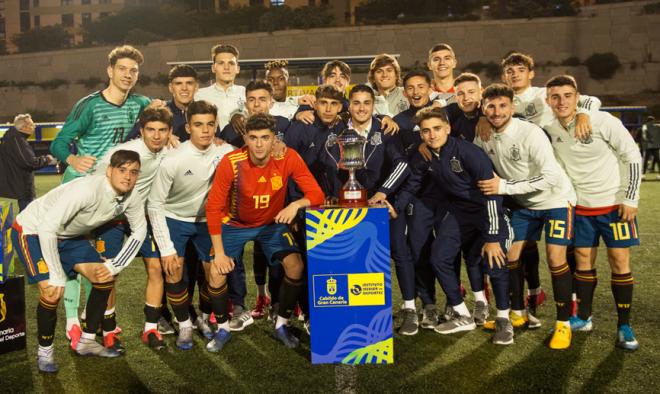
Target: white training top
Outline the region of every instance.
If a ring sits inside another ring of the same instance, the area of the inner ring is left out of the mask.
[[[551,122],[554,117],[552,110],[548,105],[546,101],[546,88],[530,86],[523,93],[515,95],[513,100],[515,113],[517,115],[522,116],[533,123],[538,126],[542,126]],[[590,114],[593,111],[597,111],[601,105],[599,98],[584,95],[580,95],[578,106],[578,112]]]
[[[641,166],[641,154],[634,140],[620,120],[606,112],[596,112],[591,114],[592,131],[589,139],[583,143],[575,139],[575,118],[568,126],[567,131],[556,118],[549,124],[544,127],[551,137],[554,151],[571,179],[577,193],[577,205],[592,208],[608,207],[622,203],[632,207],[638,207],[642,171]]]
[[[166,147],[160,151],[155,153],[150,150],[144,142],[142,138],[137,138],[115,146],[107,152],[102,158],[94,170],[94,174],[105,174],[106,169],[110,162],[110,159],[113,153],[119,150],[127,150],[139,153],[141,163],[140,172],[135,188],[146,203],[149,192],[157,171],[164,156],[169,149]]]
[[[289,96],[283,102],[273,101],[273,107],[269,110],[269,114],[273,116],[281,116],[291,120],[294,116],[298,108],[298,102],[299,96]]]
[[[195,101],[204,100],[217,106],[218,112],[217,117],[220,131],[227,125],[234,114],[240,112],[245,114],[245,100],[246,92],[244,86],[232,84],[226,91],[215,83],[210,86],[198,90],[194,97]]]
[[[502,132],[493,133],[489,141],[485,142],[477,136],[474,143],[479,146],[487,153],[500,177],[499,194],[513,196],[517,203],[526,208],[537,210],[567,207],[569,203],[574,205],[576,198],[570,180],[554,156],[552,147],[548,138],[542,129],[530,122],[513,117]]]
[[[146,236],[147,226],[144,211],[144,204],[139,193],[133,191],[120,197],[111,186],[107,177],[103,175],[82,177],[61,185],[34,201],[16,217],[16,221],[22,228],[24,234],[38,235],[41,250],[49,271],[49,283],[54,286],[64,287],[67,278],[62,266],[58,250],[58,239],[69,239],[85,235],[120,215],[124,214],[132,230],[131,236],[127,239],[118,255],[114,259],[108,260],[103,264],[115,276],[133,260]]]
[[[162,256],[168,256],[176,253],[169,232],[166,222],[166,217],[187,222],[206,222],[205,205],[216,167],[225,154],[236,149],[228,143],[218,146],[213,144],[204,151],[197,149],[190,140],[183,143],[176,149],[171,151],[164,157],[151,188],[147,205],[147,209],[155,240]]]

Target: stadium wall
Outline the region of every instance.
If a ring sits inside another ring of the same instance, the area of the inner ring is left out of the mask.
[[[233,43],[240,48],[242,58],[264,58],[357,55],[398,52],[403,68],[415,67],[415,62],[425,63],[428,48],[438,42],[449,42],[455,49],[460,69],[473,62],[497,62],[510,50],[520,50],[532,54],[537,61],[536,84],[543,84],[550,76],[561,73],[570,73],[576,76],[584,92],[600,96],[632,95],[660,91],[660,14],[643,15],[642,6],[650,2],[633,2],[582,8],[581,16],[549,18],[398,25],[337,27],[311,30],[295,30],[160,42],[138,47],[144,53],[146,60],[140,75],[153,77],[168,70],[167,61],[205,60],[210,57],[210,47],[219,42]],[[106,56],[111,46],[39,53],[0,56],[0,80],[39,82],[60,79],[70,83],[57,87],[0,87],[1,104],[0,117],[6,118],[22,111],[39,109],[63,119],[77,99],[89,93],[90,89],[76,81],[94,77],[105,81]],[[602,81],[591,80],[586,66],[560,66],[564,60],[576,56],[583,63],[592,53],[615,53],[622,65],[612,78]],[[168,97],[164,86],[153,83],[137,88],[138,92],[156,97]],[[366,80],[365,74],[354,75],[353,81]],[[301,78],[300,83],[312,83],[312,76]],[[244,81],[252,76],[245,72],[241,76]],[[485,82],[493,81],[482,72]],[[657,100],[658,95],[652,94],[650,101]],[[658,104],[639,102],[645,105]]]

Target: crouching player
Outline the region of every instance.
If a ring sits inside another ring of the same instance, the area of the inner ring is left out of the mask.
[[[146,235],[146,224],[143,202],[139,194],[133,190],[140,171],[140,158],[136,152],[121,150],[113,154],[105,174],[81,178],[59,186],[33,202],[17,216],[13,225],[12,240],[25,267],[29,283],[38,283],[40,296],[37,312],[38,352],[37,363],[40,371],[54,373],[59,369],[54,359],[53,343],[57,317],[57,307],[63,294],[66,280],[81,274],[91,282],[93,286],[87,304],[87,324],[75,349],[80,356],[118,357],[120,353],[113,349],[107,349],[95,341],[97,330],[100,326],[110,293],[113,289],[115,276],[132,261]],[[125,215],[133,231],[115,258],[104,261],[93,246],[93,239],[89,235],[92,231],[121,214]]]
[[[617,346],[629,350],[636,350],[639,345],[629,324],[630,308],[632,303],[633,283],[630,260],[630,247],[640,244],[636,219],[641,179],[641,155],[635,142],[620,120],[605,112],[595,112],[591,114],[592,130],[591,136],[586,139],[577,139],[575,133],[578,99],[577,84],[572,76],[563,75],[552,78],[547,84],[547,101],[555,116],[553,122],[543,127],[551,137],[554,153],[562,163],[575,188],[577,195],[575,227],[575,247],[577,266],[575,281],[578,304],[577,316],[570,317],[571,329],[578,331],[592,331],[592,302],[597,280],[595,265],[599,240],[601,236],[607,247],[608,260],[611,270],[611,287],[618,315]]]
[[[227,320],[227,288],[226,275],[234,269],[235,261],[240,259],[245,243],[252,240],[260,243],[268,262],[272,265],[281,263],[284,269],[284,276],[279,293],[280,300],[274,334],[275,338],[291,349],[298,345],[298,339],[289,332],[287,324],[305,280],[302,276],[303,264],[299,250],[287,225],[292,222],[300,209],[323,202],[324,194],[300,156],[293,150],[287,150],[282,157],[271,157],[275,140],[275,119],[267,114],[255,114],[248,118],[246,125],[245,147],[226,155],[219,164],[210,192],[206,209],[208,226],[215,254],[209,274],[208,291],[219,326],[214,338],[207,346],[207,350],[217,353],[230,338],[229,327]],[[304,196],[284,207],[289,176],[299,186]]]
[[[421,138],[432,153],[432,160],[428,163],[418,151],[411,158],[411,174],[403,188],[397,203],[397,208],[405,206],[408,195],[413,195],[419,190],[423,177],[427,172],[446,200],[447,213],[441,217],[436,217],[435,227],[436,235],[432,245],[430,261],[434,271],[447,297],[448,303],[454,310],[449,320],[436,326],[434,331],[444,334],[473,330],[476,326],[475,322],[463,300],[454,264],[455,259],[462,250],[469,267],[477,265],[483,268],[480,278],[484,273],[490,276],[497,308],[496,332],[492,339],[494,344],[507,345],[513,343],[513,328],[509,319],[509,288],[505,254],[509,235],[508,223],[503,213],[502,196],[485,196],[478,190],[478,181],[493,178],[492,164],[484,152],[470,142],[450,136],[450,125],[444,109],[426,108],[418,112],[415,119],[420,129]]]
[[[109,164],[110,157],[116,150],[127,150],[136,152],[140,157],[141,167],[140,172],[135,188],[145,204],[158,169],[166,151],[166,146],[172,133],[173,115],[167,107],[147,107],[139,117],[140,137],[119,145],[109,151],[101,160],[95,169],[95,173],[103,173]],[[152,235],[151,226],[148,226],[147,236],[139,251],[139,255],[143,258],[147,273],[147,282],[145,292],[145,302],[144,311],[146,321],[142,340],[151,347],[158,349],[164,345],[160,334],[157,329],[157,323],[161,315],[161,302],[163,295],[163,275],[160,262],[160,255]],[[131,229],[123,218],[104,225],[96,231],[97,241],[97,249],[105,258],[115,258],[120,249],[126,235],[130,235]],[[114,307],[106,310],[102,324],[104,333],[104,345],[119,350],[123,350],[121,343],[114,332],[115,326]]]
[[[150,191],[147,209],[155,240],[161,255],[161,264],[165,277],[164,289],[171,307],[179,324],[179,333],[175,345],[184,351],[193,347],[193,326],[189,310],[190,300],[187,281],[189,279],[184,271],[184,255],[187,243],[191,241],[203,263],[205,274],[208,278],[211,242],[205,222],[204,208],[210,185],[216,167],[224,155],[234,149],[230,144],[214,145],[213,140],[217,125],[217,107],[205,101],[196,101],[188,105],[186,130],[190,135],[190,139],[165,156],[157,171]],[[198,327],[204,336],[211,340],[213,333],[208,323],[208,316],[203,315],[202,320],[197,322]],[[202,288],[200,297],[206,296]]]

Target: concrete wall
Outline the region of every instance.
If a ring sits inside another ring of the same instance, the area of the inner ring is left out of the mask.
[[[305,31],[294,30],[271,33],[261,33],[161,42],[141,47],[146,59],[140,74],[153,77],[168,70],[167,61],[207,60],[210,56],[210,47],[219,42],[233,43],[240,48],[242,58],[264,58],[356,55],[383,53],[399,53],[402,66],[406,67],[425,62],[428,48],[438,42],[448,42],[455,48],[460,68],[472,62],[498,62],[505,53],[515,49],[531,53],[538,63],[536,84],[543,84],[551,75],[568,72],[576,76],[583,92],[595,95],[628,95],[651,91],[660,92],[660,15],[640,15],[641,8],[648,1],[585,8],[579,17],[547,18],[524,20],[488,21],[329,28]],[[106,57],[111,47],[85,49],[5,56],[0,58],[0,79],[19,81],[44,81],[59,78],[71,81],[92,77],[105,78]],[[88,93],[88,89],[76,83],[52,90],[30,87],[21,91],[15,88],[0,88],[0,116],[4,117],[23,111],[36,108],[65,116],[77,99]],[[600,82],[591,80],[585,67],[544,67],[543,64],[551,61],[558,63],[571,56],[577,56],[583,61],[592,54],[599,52],[614,52],[624,65],[611,80]],[[144,94],[167,97],[166,88],[153,85],[137,89]],[[365,80],[364,75],[356,75],[354,81]],[[251,76],[242,74],[243,80]]]

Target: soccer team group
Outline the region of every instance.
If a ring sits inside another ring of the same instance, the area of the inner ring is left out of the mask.
[[[557,316],[549,346],[553,349],[569,348],[573,331],[592,331],[592,301],[597,281],[595,262],[600,238],[606,244],[618,321],[615,345],[632,351],[639,347],[629,322],[633,285],[629,248],[640,243],[636,219],[641,177],[641,153],[620,120],[600,110],[599,99],[578,94],[576,79],[567,75],[553,76],[543,88],[533,87],[534,61],[530,56],[515,52],[502,59],[502,82],[483,88],[477,74],[453,74],[458,61],[451,46],[439,43],[428,51],[428,70],[414,70],[403,75],[395,57],[385,54],[376,56],[369,67],[368,83],[351,86],[351,67],[339,60],[328,62],[321,72],[323,83],[314,94],[287,98],[288,62],[279,59],[266,64],[265,80],[253,80],[245,87],[234,84],[239,71],[239,52],[233,45],[217,45],[210,51],[215,84],[200,89],[197,71],[188,65],[177,65],[169,72],[169,102],[133,94],[144,56],[130,45],[116,47],[108,56],[108,86],[78,101],[50,148],[53,155],[68,164],[61,185],[29,204],[14,220],[12,239],[30,282],[38,284],[38,368],[46,373],[58,371],[53,349],[58,303],[64,297],[67,336],[76,354],[116,358],[124,351],[115,317],[115,289],[122,271],[139,253],[147,270],[142,341],[154,350],[164,347],[163,335],[175,333],[173,323],[178,324],[176,347],[191,350],[195,331],[209,340],[206,350],[218,353],[234,332],[243,330],[259,318],[273,319],[273,337],[291,349],[300,343],[289,327],[292,314],[300,315],[310,333],[305,257],[304,208],[336,199],[348,175],[337,167],[341,147],[331,142],[347,128],[366,138],[365,165],[356,176],[367,191],[369,205],[386,207],[390,213],[391,252],[403,300],[399,335],[416,335],[420,326],[445,335],[477,328],[492,330],[494,344],[508,345],[514,342],[514,328],[540,328],[535,309],[546,299],[539,278],[539,242],[543,232]],[[248,241],[254,241],[254,270],[258,301],[253,309],[245,307],[247,291],[243,252]],[[464,263],[475,303],[469,310],[460,272]],[[439,314],[434,286],[437,279],[447,299]],[[86,306],[79,316],[81,284],[85,285]],[[191,303],[196,287],[199,294],[199,312]],[[495,302],[495,318],[489,320],[489,302]],[[421,320],[415,304],[421,300]]]

